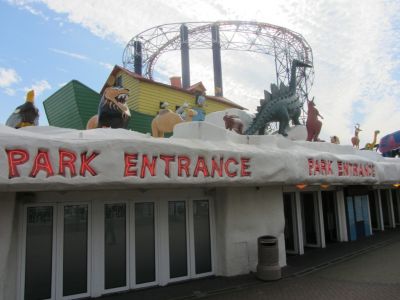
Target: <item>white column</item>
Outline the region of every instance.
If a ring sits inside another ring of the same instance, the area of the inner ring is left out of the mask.
[[[326,246],[325,234],[324,225],[323,209],[322,198],[322,193],[323,192],[319,191],[317,193],[317,201],[318,205],[317,206],[319,219],[318,220],[320,242],[320,246],[323,248],[327,247]]]
[[[298,245],[298,250],[300,255],[304,254],[304,246],[303,227],[303,223],[301,209],[301,205],[300,192],[296,192],[295,194],[296,202],[296,209],[297,217],[296,215],[297,225]]]
[[[343,190],[338,190],[336,193],[337,205],[338,217],[339,237],[339,241],[348,241],[347,225],[346,214],[345,205],[344,194]]]
[[[370,235],[373,235],[372,224],[370,209],[370,204],[369,206],[370,202],[369,199],[369,195],[365,196],[367,197],[368,205],[367,207],[368,211],[369,226],[370,230]]]
[[[393,203],[392,194],[390,189],[385,191],[388,193],[388,199],[389,219],[390,227],[394,228],[396,227],[395,220],[394,210]]]
[[[376,190],[377,200],[377,210],[378,222],[379,230],[384,231],[384,225],[383,214],[382,207],[381,190],[379,189]]]
[[[17,256],[16,258],[17,249],[13,249],[13,241],[17,235],[18,230],[14,220],[16,207],[15,193],[0,193],[1,202],[0,203],[0,276],[0,300],[4,300],[15,299],[17,287],[16,280]]]

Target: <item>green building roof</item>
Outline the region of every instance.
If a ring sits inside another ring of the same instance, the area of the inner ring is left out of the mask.
[[[80,82],[76,80],[72,80],[49,97],[43,102],[49,125],[58,127],[78,129],[81,130],[86,128],[86,123],[93,115],[97,114],[99,101],[100,101],[100,94]]]
[[[98,113],[98,106],[100,101],[101,95],[77,80],[72,80],[49,97],[43,102],[49,125],[64,128],[69,128],[81,130],[86,129],[86,125],[89,119]],[[128,129],[144,133],[151,133],[151,122],[154,116],[147,115],[136,111],[131,110],[131,117],[128,124]]]

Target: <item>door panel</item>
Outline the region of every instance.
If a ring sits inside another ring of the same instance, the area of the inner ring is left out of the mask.
[[[40,206],[36,207],[27,207],[26,232],[25,271],[25,294],[24,298],[27,300],[32,299],[50,299],[52,296],[52,284],[53,252],[53,215],[54,211],[52,206]]]

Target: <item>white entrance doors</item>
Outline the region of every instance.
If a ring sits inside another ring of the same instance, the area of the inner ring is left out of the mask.
[[[21,294],[19,299],[38,299],[65,300],[96,296],[125,290],[157,285],[162,285],[181,280],[211,275],[214,271],[214,224],[211,198],[197,199],[169,200],[160,199],[150,200],[94,200],[87,202],[68,202],[29,204],[23,207],[20,280]]]
[[[73,204],[44,204],[25,207],[24,211],[23,244],[22,253],[21,287],[23,291],[21,299],[74,299],[90,296],[90,270],[91,262],[90,255],[91,251],[90,222],[90,205],[86,203],[75,203]]]
[[[213,273],[212,253],[211,220],[210,200],[198,200],[186,201],[182,200],[180,201],[168,201],[168,226],[169,282],[179,281],[183,279],[194,278],[209,275]]]

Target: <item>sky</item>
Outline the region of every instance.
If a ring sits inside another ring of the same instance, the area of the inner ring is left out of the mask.
[[[36,92],[36,104],[40,111],[40,125],[48,125],[42,102],[70,80],[76,79],[99,92],[114,65],[122,65],[122,53],[129,40],[142,31],[161,24],[200,21],[235,20],[264,22],[288,28],[303,35],[313,50],[315,79],[310,93],[324,119],[320,138],[328,140],[331,135],[337,135],[343,144],[349,144],[356,124],[361,124],[360,145],[371,142],[375,130],[380,130],[380,136],[400,130],[400,1],[360,0],[331,0],[327,1],[305,0],[270,1],[203,0],[196,1],[182,0],[132,0],[128,1],[120,0],[0,0],[0,124],[4,124],[15,107],[24,103],[26,91],[33,88]],[[244,53],[222,52],[224,96],[253,111],[274,79],[274,70],[271,66],[271,57]],[[191,51],[191,83],[202,81],[211,95],[213,88],[213,72],[211,51]],[[180,75],[180,54],[175,52],[160,57],[155,67],[155,80],[167,83],[170,76]]]

